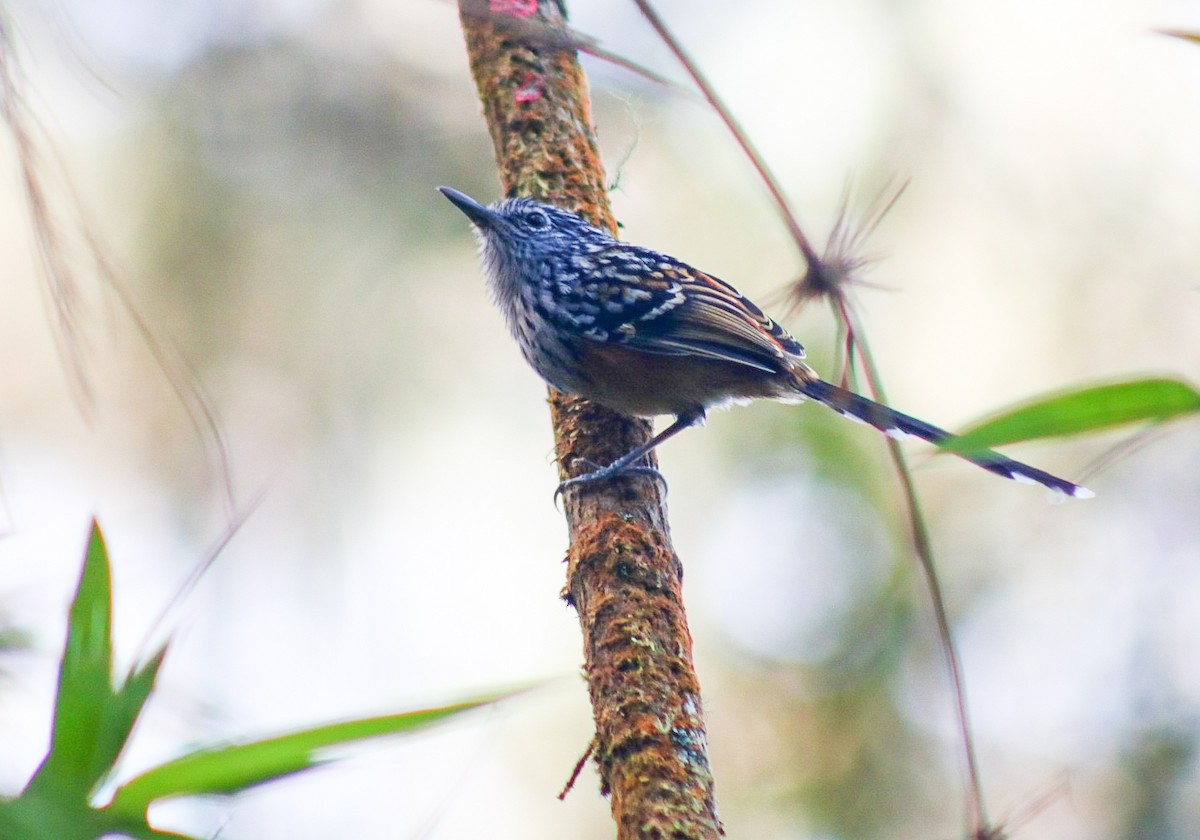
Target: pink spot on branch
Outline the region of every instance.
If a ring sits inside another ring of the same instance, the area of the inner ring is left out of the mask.
[[[536,101],[542,97],[544,86],[544,81],[540,75],[528,71],[523,78],[520,87],[515,94],[515,100],[519,103],[526,103]]]
[[[489,0],[489,10],[494,14],[502,14],[522,18],[529,17],[537,12],[538,0]]]

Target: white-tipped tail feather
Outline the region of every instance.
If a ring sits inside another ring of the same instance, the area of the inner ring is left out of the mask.
[[[800,388],[805,395],[852,419],[868,424],[893,438],[913,436],[936,445],[942,444],[955,437],[951,433],[847,390],[818,379],[800,381]],[[990,450],[977,453],[959,454],[962,458],[990,472],[1021,483],[1038,484],[1070,497],[1082,499],[1094,497],[1094,493],[1086,488]]]

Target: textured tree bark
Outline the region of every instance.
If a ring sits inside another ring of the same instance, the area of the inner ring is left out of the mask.
[[[568,493],[564,502],[570,537],[565,598],[576,608],[582,629],[587,679],[596,728],[595,755],[603,793],[609,795],[619,838],[689,840],[722,835],[716,809],[699,688],[691,657],[692,644],[681,596],[682,569],[670,539],[664,503],[658,483],[642,475]],[[459,7],[471,64],[494,147],[504,193],[545,199],[615,230],[604,187],[605,178],[594,138],[586,82],[566,30],[562,1],[539,0],[460,0]],[[649,437],[651,425],[551,390],[550,402],[560,474],[578,458],[605,465]]]

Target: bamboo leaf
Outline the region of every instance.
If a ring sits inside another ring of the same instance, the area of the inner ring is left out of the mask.
[[[97,523],[93,520],[80,581],[69,611],[67,639],[60,668],[50,751],[26,789],[37,792],[53,790],[58,797],[70,797],[85,801],[89,792],[111,766],[97,747],[97,733],[102,730],[106,706],[112,694],[111,681],[112,657],[111,623],[112,619],[110,566],[102,535]]]
[[[109,697],[100,729],[95,733],[96,751],[96,761],[107,771],[114,766],[153,688],[166,652],[165,646],[139,668],[135,668],[120,687]]]
[[[1161,421],[1200,410],[1200,393],[1183,381],[1163,378],[1149,378],[1066,391],[1040,398],[983,421],[942,445],[943,450],[955,453],[971,453],[1014,442],[1071,435],[1108,429],[1136,422]]]
[[[185,795],[230,794],[310,768],[322,762],[316,756],[317,750],[359,740],[414,731],[450,716],[500,699],[494,696],[444,707],[349,721],[317,727],[246,744],[199,750],[150,770],[122,785],[116,792],[107,810],[120,819],[144,819],[149,804],[165,798]]]

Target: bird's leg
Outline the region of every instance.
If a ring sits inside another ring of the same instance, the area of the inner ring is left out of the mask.
[[[569,489],[630,474],[650,475],[654,477],[666,487],[665,481],[657,469],[646,465],[638,466],[636,462],[652,451],[660,444],[687,428],[702,424],[705,418],[705,410],[701,407],[678,414],[673,423],[646,443],[639,445],[607,466],[565,480],[559,484],[555,492],[555,499]]]

